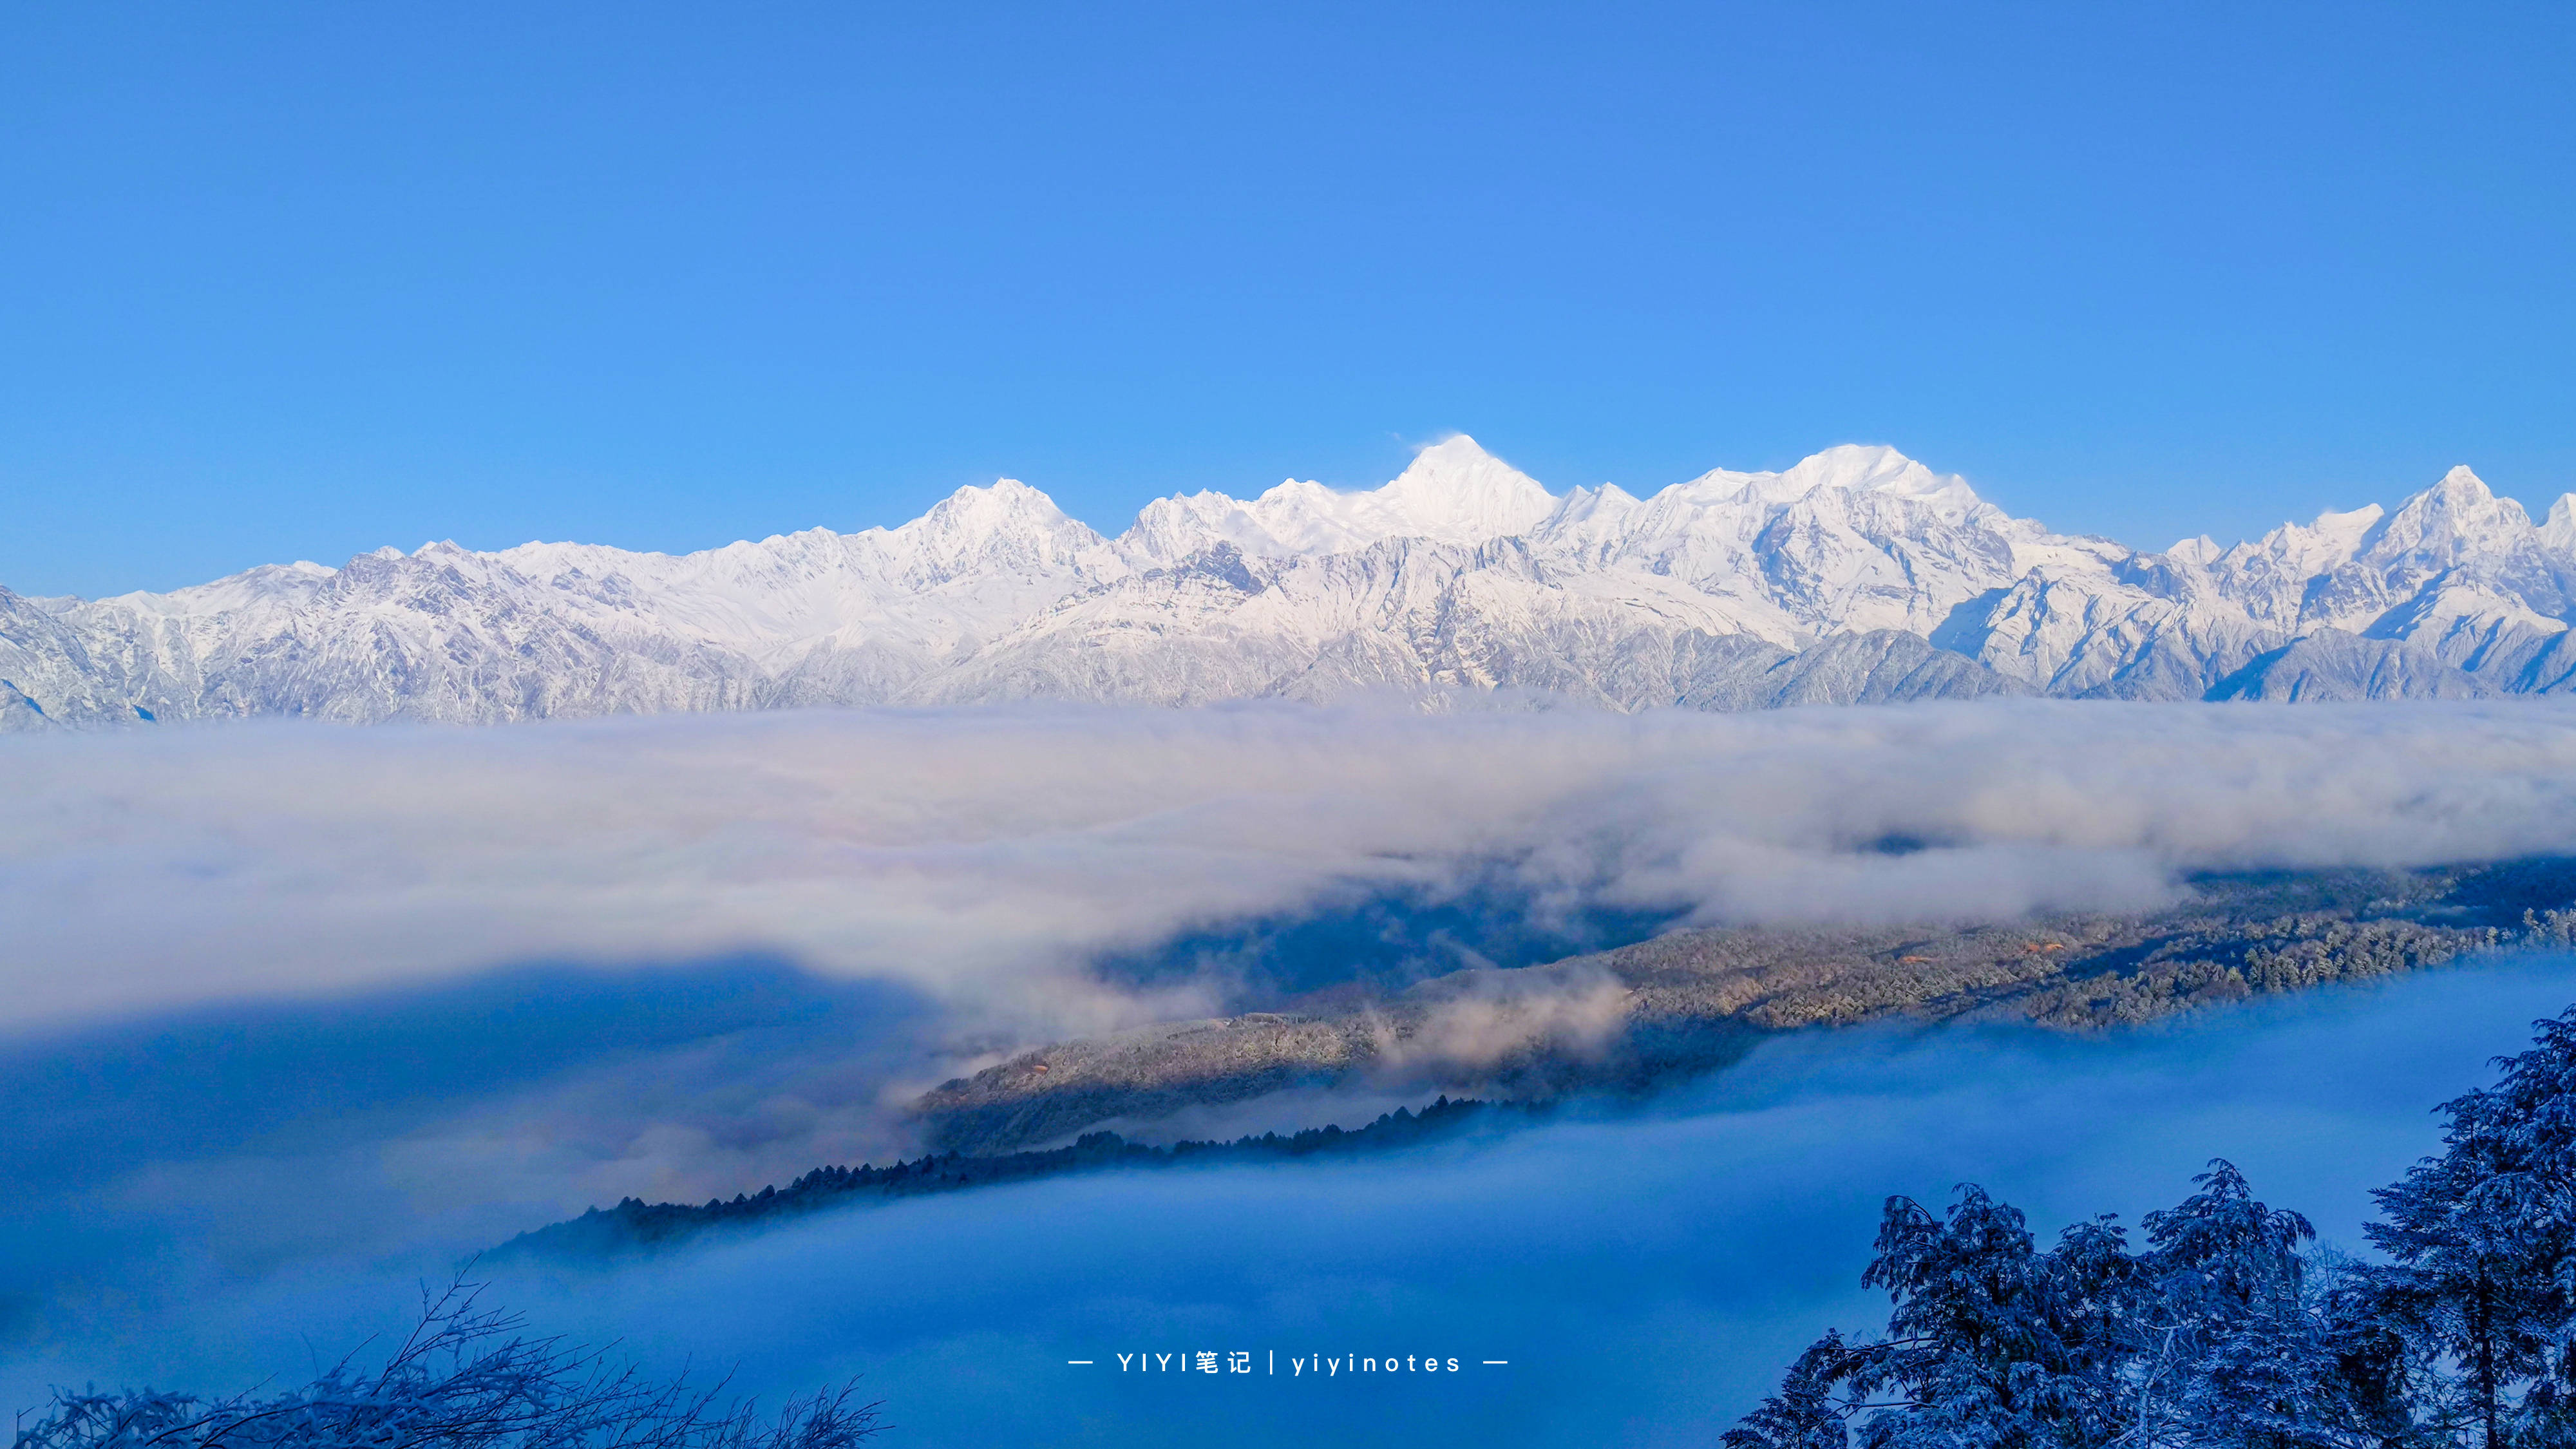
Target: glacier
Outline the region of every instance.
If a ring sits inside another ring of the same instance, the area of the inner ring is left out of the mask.
[[[322,564],[268,565],[197,587],[88,600],[0,594],[0,731],[282,714],[348,722],[496,722],[557,716],[847,705],[956,705],[1038,700],[1178,706],[1237,700],[1383,700],[1418,709],[1675,706],[1721,710],[2028,694],[2138,700],[2360,700],[2576,693],[2576,494],[2561,497],[2539,524],[2463,466],[2397,506],[2327,514],[2227,548],[2197,537],[2156,553],[2047,530],[1887,446],[1834,446],[1780,472],[1713,471],[1640,498],[1608,484],[1556,494],[1462,435],[1424,449],[1395,481],[1361,492],[1290,480],[1248,501],[1209,491],[1156,500],[1117,538],[1104,537],[1015,479],[961,489],[910,523],[844,535],[821,528],[679,556],[560,542],[477,553],[447,541]]]

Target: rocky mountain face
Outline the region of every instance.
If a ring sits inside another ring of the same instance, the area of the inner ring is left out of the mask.
[[[681,556],[542,542],[485,554],[442,543],[322,565],[268,566],[194,588],[89,601],[0,594],[0,729],[255,715],[470,722],[625,712],[1045,699],[1178,705],[1237,699],[1386,697],[1427,709],[1550,703],[1728,709],[2016,694],[2137,699],[2339,700],[2576,691],[2576,494],[2561,498],[2540,525],[2461,467],[2395,508],[2328,514],[2225,549],[2199,538],[2156,554],[2046,531],[1886,447],[1834,447],[1780,473],[1712,472],[1640,499],[1611,486],[1555,495],[1462,436],[1428,449],[1388,486],[1351,494],[1293,480],[1245,502],[1210,492],[1155,501],[1115,540],[1065,516],[1044,494],[1012,480],[962,490],[907,525],[843,535],[820,529]]]

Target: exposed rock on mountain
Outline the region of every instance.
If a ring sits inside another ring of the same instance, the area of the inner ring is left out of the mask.
[[[2374,504],[2223,549],[2203,538],[2148,554],[2010,517],[1949,477],[1882,447],[1834,447],[1780,473],[1712,472],[1640,499],[1609,485],[1558,496],[1460,436],[1426,450],[1385,488],[1347,493],[1293,480],[1245,502],[1210,492],[1155,501],[1118,539],[1103,538],[1018,481],[961,490],[910,524],[843,536],[820,529],[678,557],[567,543],[477,553],[446,543],[366,554],[340,567],[270,565],[195,588],[90,601],[0,595],[0,730],[268,714],[467,722],[621,712],[1052,699],[1178,705],[1233,699],[1386,697],[1429,708],[1554,702],[1733,709],[2027,693],[2124,699],[2370,699],[2565,692],[2576,687],[2576,495],[2560,499],[2540,526],[2461,467],[2389,513]]]

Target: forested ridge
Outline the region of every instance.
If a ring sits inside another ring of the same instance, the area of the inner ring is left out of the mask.
[[[2533,1049],[2499,1061],[2499,1081],[2443,1104],[2443,1148],[2374,1194],[2379,1216],[2363,1230],[2377,1257],[2366,1261],[2320,1246],[2306,1217],[2262,1202],[2233,1164],[2214,1160],[2182,1204],[2144,1216],[2138,1241],[2109,1214],[2072,1224],[2042,1250],[2020,1211],[1967,1184],[1941,1212],[1904,1197],[1889,1199],[1863,1284],[1889,1293],[1892,1312],[1877,1336],[1824,1335],[1795,1360],[1777,1392],[1724,1437],[1735,1449],[2126,1449],[2296,1449],[2551,1449],[2576,1444],[2576,1007],[2537,1026]]]
[[[592,1208],[580,1217],[521,1234],[494,1254],[595,1254],[664,1243],[719,1227],[753,1224],[827,1208],[1095,1171],[1271,1161],[1404,1147],[1453,1135],[1480,1119],[1503,1113],[1522,1121],[1542,1108],[1442,1096],[1418,1112],[1402,1107],[1354,1130],[1332,1125],[1284,1135],[1273,1132],[1226,1141],[1184,1140],[1165,1147],[1129,1142],[1113,1131],[1087,1133],[1069,1146],[988,1156],[933,1154],[888,1165],[828,1166],[812,1170],[786,1185],[703,1204],[646,1203],[631,1196],[610,1209]]]
[[[1391,998],[1368,997],[1047,1044],[931,1090],[912,1104],[928,1142],[942,1150],[990,1154],[1063,1139],[1102,1122],[1238,1101],[1282,1090],[1362,1083],[1493,1099],[1548,1100],[1583,1092],[1642,1093],[1729,1067],[1773,1033],[1892,1020],[2020,1019],[2069,1030],[2113,1029],[2205,1007],[2431,968],[2484,953],[2576,947],[2576,857],[2545,856],[2405,869],[2347,868],[2194,874],[2171,906],[2137,913],[2050,915],[2001,922],[1693,928],[1546,965],[1504,970],[1470,968],[1420,982]],[[1583,992],[1606,984],[1618,990],[1616,1021],[1603,1039],[1570,1051],[1538,1032],[1516,1050],[1453,1062],[1412,1050],[1462,998],[1473,1008],[1497,992]],[[1888,841],[1889,850],[1921,849],[1921,841]]]

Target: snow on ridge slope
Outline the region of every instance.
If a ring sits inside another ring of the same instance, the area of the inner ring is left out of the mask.
[[[1015,479],[960,489],[907,524],[841,535],[823,527],[679,556],[555,542],[479,554],[445,542],[323,565],[265,566],[194,588],[89,601],[0,598],[0,729],[254,714],[473,721],[640,711],[1054,698],[1178,704],[1252,696],[1329,700],[1365,692],[1447,709],[1480,699],[1560,699],[1613,707],[1720,707],[2026,692],[2139,699],[2375,697],[2576,691],[2576,494],[2559,500],[2541,524],[2461,467],[2397,507],[2332,512],[2223,549],[2203,538],[2149,554],[2019,520],[1891,447],[1835,446],[1776,472],[1713,471],[1640,497],[1608,484],[1556,495],[1462,435],[1425,449],[1388,485],[1350,493],[1292,480],[1247,501],[1209,492],[1157,500],[1112,541]]]

